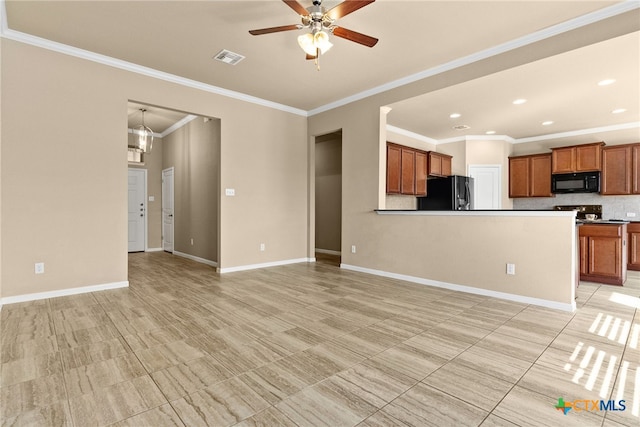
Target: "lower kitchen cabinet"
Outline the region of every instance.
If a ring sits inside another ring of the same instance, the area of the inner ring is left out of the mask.
[[[627,224],[586,224],[579,227],[580,249],[580,280],[616,285],[621,285],[626,281],[627,271],[627,252],[626,248],[627,230]]]
[[[640,222],[633,222],[627,225],[627,230],[628,262],[628,270],[636,270],[640,271]]]

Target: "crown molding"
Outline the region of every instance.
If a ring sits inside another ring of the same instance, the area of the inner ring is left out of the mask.
[[[6,17],[6,5],[4,0],[0,0],[0,37],[83,59],[165,81],[219,95],[302,116],[307,117],[307,111],[238,92],[160,71],[154,69],[71,46],[21,32],[9,29]]]
[[[428,143],[434,144],[438,144],[440,142],[437,140],[432,138],[401,128],[386,124],[386,131],[391,132],[401,135],[405,136],[421,141]]]
[[[541,141],[552,139],[586,135],[590,134],[636,128],[640,128],[640,122],[633,122],[621,124],[606,126],[585,129],[549,134],[523,138],[518,138],[513,140],[513,144]]]
[[[627,0],[623,2],[564,22],[498,45],[469,55],[412,75],[407,76],[342,99],[308,111],[308,116],[312,116],[378,94],[449,71],[519,48],[532,44],[557,35],[573,30],[640,8],[640,0]]]

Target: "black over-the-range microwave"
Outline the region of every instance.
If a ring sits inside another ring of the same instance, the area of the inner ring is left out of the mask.
[[[600,192],[600,171],[594,171],[592,172],[583,172],[560,174],[552,174],[552,193],[596,193]]]

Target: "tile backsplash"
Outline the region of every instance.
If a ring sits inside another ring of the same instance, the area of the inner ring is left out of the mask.
[[[559,194],[554,197],[546,198],[521,198],[513,199],[513,209],[539,209],[543,210],[550,209],[557,205],[603,205],[603,219],[623,219],[635,221],[640,221],[640,195],[620,196],[602,196],[596,193],[589,193],[585,194]],[[637,217],[627,217],[627,213],[635,213]]]

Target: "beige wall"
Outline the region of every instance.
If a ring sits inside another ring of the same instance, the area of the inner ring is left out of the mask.
[[[2,38],[2,156],[1,160],[2,228],[2,298],[100,284],[120,283],[127,280],[127,155],[126,136],[128,99],[221,119],[221,188],[236,188],[236,196],[220,199],[221,225],[219,267],[226,268],[307,257],[307,146],[300,142],[306,140],[307,118],[159,80]],[[45,262],[45,274],[34,276],[35,262]],[[266,252],[259,252],[260,242],[267,242]],[[79,127],[92,130],[88,139],[86,132],[78,132]],[[246,126],[248,116],[253,122]]]
[[[162,248],[162,178],[161,173],[162,169],[163,147],[163,138],[155,137],[153,144],[152,151],[144,155],[144,165],[140,166],[129,164],[129,168],[147,169],[147,247],[152,250]],[[155,201],[148,201],[149,197],[153,197]],[[133,139],[132,134],[129,134],[129,139]]]
[[[341,251],[341,216],[342,208],[341,204],[342,196],[342,140],[339,132],[323,137],[316,138],[315,149],[315,201],[316,205],[315,226],[315,248],[324,250]]]
[[[218,262],[218,211],[219,207],[220,129],[220,120],[198,117],[165,137],[162,164],[162,170],[174,166],[174,250],[211,261]]]

